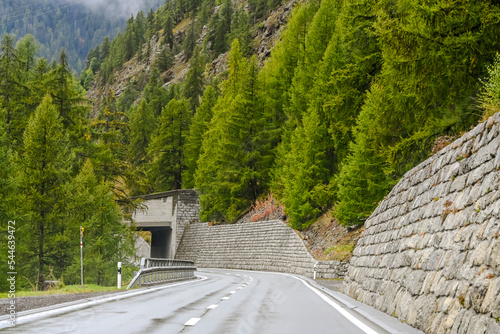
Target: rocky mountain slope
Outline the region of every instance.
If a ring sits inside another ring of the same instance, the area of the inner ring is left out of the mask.
[[[156,61],[162,49],[162,38],[161,36],[163,30],[152,36],[149,42],[151,50],[149,57],[141,58],[137,55],[122,65],[119,70],[115,71],[111,82],[103,82],[97,72],[96,77],[87,92],[87,96],[92,102],[94,116],[100,108],[102,97],[112,89],[118,99],[126,88],[132,85],[142,86],[147,83],[152,72],[154,62]],[[270,56],[272,47],[279,38],[280,33],[286,24],[294,6],[300,0],[291,0],[284,3],[273,11],[264,20],[257,22],[252,28],[252,53],[256,55],[258,60],[261,64]],[[185,56],[183,50],[174,55],[175,59],[173,66],[160,74],[166,89],[172,84],[180,83],[184,80],[190,67],[190,61]],[[229,50],[214,59],[206,68],[206,75],[214,77],[222,74],[227,69],[227,58]],[[179,23],[174,29],[175,44],[182,45],[193,19],[188,18]],[[200,36],[196,42],[200,46],[207,42],[210,30],[209,25],[205,25]],[[249,11],[248,6],[245,1],[239,4]],[[215,7],[214,13],[221,7]],[[148,46],[144,45],[144,49]]]

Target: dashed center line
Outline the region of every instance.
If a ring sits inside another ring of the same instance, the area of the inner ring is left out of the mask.
[[[221,297],[221,301],[228,300],[229,300],[231,295],[235,294],[238,290],[241,290],[250,284],[253,280],[253,278],[246,275],[242,275],[248,278],[249,280],[243,284],[243,285],[236,288],[236,290],[230,291],[228,296]],[[185,326],[193,326],[197,324],[201,319],[201,317],[199,318],[192,318],[187,321],[184,325]],[[213,305],[209,305],[206,309],[208,310],[212,310],[218,307],[220,305],[218,304],[211,304]],[[203,317],[208,311],[207,311],[201,316]],[[231,274],[229,273],[225,273],[229,275]],[[241,276],[238,273],[237,276]]]
[[[185,326],[193,326],[201,320],[201,318],[192,318],[188,320],[184,325]]]

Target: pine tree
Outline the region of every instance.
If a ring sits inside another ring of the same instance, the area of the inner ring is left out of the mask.
[[[227,50],[228,44],[227,37],[230,31],[233,9],[231,0],[224,0],[224,1],[220,10],[216,15],[213,15],[209,25],[210,25],[212,32],[210,38],[213,43],[212,48],[215,52],[215,56],[225,52]]]
[[[16,48],[18,55],[19,61],[23,67],[23,72],[27,74],[35,67],[35,57],[39,49],[39,43],[32,34],[27,34],[16,43]],[[25,78],[25,82],[26,80],[29,78]]]
[[[21,67],[14,44],[15,39],[13,35],[5,34],[2,38],[1,43],[0,66],[0,107],[5,110],[5,124],[7,135],[7,141],[8,145],[17,144],[21,139],[21,134],[24,127],[23,121],[24,119],[23,114],[18,97],[22,94],[23,86],[21,80]]]
[[[290,91],[291,104],[287,111],[288,117],[295,122],[299,122],[303,111],[307,110],[310,99],[310,94],[315,78],[314,74],[316,73],[318,65],[322,59],[325,51],[333,33],[334,35],[336,21],[340,11],[342,1],[336,0],[323,0],[307,30],[304,48],[305,48],[303,61],[299,62],[293,80]]]
[[[331,161],[331,139],[328,134],[326,121],[314,110],[304,115],[302,123],[292,134],[290,150],[286,156],[283,169],[285,184],[283,192],[283,202],[292,227],[298,229],[304,228],[326,208],[332,203],[334,195],[331,186],[330,180],[332,176]]]
[[[244,56],[248,56],[252,52],[251,45],[252,39],[250,23],[250,17],[248,13],[244,10],[238,10],[233,14],[231,24],[231,31],[229,35],[229,40],[233,40],[236,38],[239,40],[242,53]]]
[[[190,127],[184,151],[184,157],[186,169],[183,175],[183,188],[192,188],[195,186],[194,179],[197,166],[197,162],[199,158],[204,137],[209,128],[210,123],[213,113],[213,109],[217,100],[217,91],[213,86],[209,86],[205,89],[200,105],[197,109]]]
[[[104,39],[104,40],[102,43],[100,57],[101,62],[105,60],[104,59],[108,58],[110,50],[110,44],[111,44],[110,40],[108,36],[107,35]]]
[[[122,223],[122,214],[113,197],[109,184],[99,181],[95,174],[91,161],[87,160],[78,174],[68,187],[72,195],[67,207],[68,212],[67,225],[64,235],[68,240],[73,240],[79,236],[79,226],[84,226],[84,259],[85,281],[103,285],[112,285],[115,279],[115,263],[131,257],[133,249],[132,231],[128,226]],[[80,255],[77,247],[73,247],[70,258],[72,264],[65,267],[64,276],[66,283],[75,283],[80,281]]]
[[[8,221],[16,220],[15,212],[16,202],[18,202],[16,185],[14,175],[14,168],[11,156],[11,151],[8,146],[4,123],[3,110],[0,109],[0,194],[0,251],[5,254],[3,263],[0,263],[0,270],[4,270],[4,272],[9,272],[8,264],[11,259],[7,257],[16,254],[8,248],[9,244],[9,235],[13,234],[12,225],[9,233]],[[3,291],[9,291],[8,283],[5,279],[4,282],[0,282],[0,289]]]
[[[201,8],[199,11],[198,16],[198,20],[200,24],[202,27],[207,24],[210,18],[211,14],[211,10],[214,5],[215,5],[215,1],[213,0],[202,0]]]
[[[194,50],[195,50],[197,38],[198,38],[196,30],[196,21],[193,19],[191,23],[186,36],[184,40],[183,47],[185,59],[190,59],[193,55]]]
[[[155,66],[159,71],[164,72],[171,68],[174,63],[175,58],[172,52],[168,46],[167,46],[163,48],[162,49],[155,62]]]
[[[171,51],[174,45],[174,36],[173,32],[174,24],[172,14],[171,12],[166,13],[168,14],[163,34],[164,40],[163,40],[165,44],[169,45]]]
[[[329,43],[321,63],[318,67],[316,75],[316,82],[311,93],[311,99],[310,108],[314,108],[324,117],[328,120],[330,133],[333,139],[336,161],[335,169],[339,170],[340,166],[347,156],[350,143],[353,139],[352,130],[359,114],[371,82],[380,71],[381,65],[381,52],[376,37],[373,32],[373,27],[376,17],[370,14],[374,11],[376,0],[367,0],[362,3],[354,3],[346,2],[342,9],[336,24],[336,30]]]
[[[194,111],[199,104],[199,96],[201,95],[203,87],[203,78],[205,62],[205,58],[198,46],[194,51],[194,55],[190,62],[190,67],[189,69],[182,87],[182,94],[184,98],[190,100],[191,109]]]
[[[63,123],[64,127],[76,132],[76,128],[82,121],[83,115],[86,110],[84,103],[86,101],[83,95],[83,92],[74,79],[67,61],[66,53],[63,49],[60,54],[59,65],[49,73],[46,83],[46,89],[51,94],[53,102],[56,106],[59,112],[59,116]]]
[[[228,79],[224,82],[222,92],[214,108],[212,121],[204,139],[195,178],[195,184],[200,192],[200,201],[202,208],[201,216],[203,220],[221,220],[234,221],[242,211],[263,192],[265,185],[265,174],[267,165],[263,156],[265,150],[261,150],[259,131],[266,120],[262,117],[262,111],[260,107],[258,89],[259,85],[257,81],[258,69],[255,58],[250,63],[242,56],[239,46],[239,41],[234,39],[228,61]]]
[[[137,38],[134,19],[133,15],[128,19],[126,29],[124,33],[124,55],[125,61],[127,61],[131,59],[136,53],[137,49]]]
[[[146,151],[149,145],[151,136],[154,132],[156,128],[154,112],[151,107],[147,104],[145,99],[142,99],[140,105],[136,108],[133,109],[130,115],[130,142],[129,149],[130,160],[133,166],[139,166],[144,163],[144,160],[146,156]]]
[[[127,197],[124,187],[123,179],[125,179],[130,167],[126,162],[126,149],[124,145],[124,138],[129,130],[128,125],[128,118],[126,114],[118,111],[116,99],[114,92],[110,89],[107,95],[104,99],[103,107],[98,117],[94,120],[92,125],[93,136],[98,140],[94,155],[92,156],[94,165],[98,167],[96,172],[98,177],[102,180],[109,182],[113,185],[113,191],[116,197],[122,199]]]
[[[11,161],[11,155],[12,153],[8,146],[6,132],[4,131],[5,127],[3,117],[0,120],[0,218],[2,231],[6,231],[5,222],[14,218],[10,215],[13,208],[12,204],[13,204],[12,198],[15,196],[16,192],[14,191],[15,187],[13,168]],[[0,109],[0,115],[3,115],[3,110]]]
[[[308,28],[318,8],[317,2],[299,3],[294,10],[285,30],[282,34],[282,38],[273,49],[271,57],[267,60],[260,74],[263,89],[266,93],[263,97],[263,102],[268,118],[274,124],[280,124],[273,129],[269,129],[268,135],[273,137],[269,139],[273,146],[278,145],[276,149],[276,162],[273,169],[272,192],[280,198],[282,195],[284,184],[282,168],[285,164],[285,156],[290,150],[291,133],[298,123],[299,119],[290,119],[288,110],[290,109],[290,96],[289,91],[299,64],[305,61],[305,45]]]
[[[42,287],[49,265],[55,265],[55,257],[62,254],[55,254],[52,249],[53,244],[62,231],[62,208],[61,204],[64,200],[62,189],[68,178],[67,148],[64,140],[62,123],[57,111],[50,97],[46,96],[43,101],[30,118],[24,136],[24,151],[20,160],[20,180],[23,209],[27,216],[25,225],[18,227],[23,233],[25,240],[29,240],[34,244],[30,252],[23,257],[22,265],[26,274],[30,277],[35,277],[39,287]]]
[[[346,226],[363,224],[380,201],[394,183],[386,174],[387,165],[387,152],[382,149],[383,133],[387,135],[387,129],[381,128],[384,116],[378,110],[387,103],[381,86],[374,84],[368,96],[367,102],[362,109],[355,131],[356,140],[351,143],[349,156],[339,176],[339,191],[338,195],[339,201],[335,207],[335,215],[342,225]]]
[[[149,174],[150,182],[156,191],[164,191],[168,190],[181,189],[183,184],[182,179],[182,175],[185,169],[183,158],[184,145],[187,137],[191,120],[191,114],[188,100],[178,100],[172,99],[164,108],[160,117],[158,127],[152,137],[149,151],[150,167]]]
[[[162,83],[158,69],[153,69],[152,73],[146,86],[143,91],[143,96],[148,104],[152,108],[154,112],[155,118],[159,118],[161,114],[163,109],[167,104],[173,96],[167,90],[162,87]]]

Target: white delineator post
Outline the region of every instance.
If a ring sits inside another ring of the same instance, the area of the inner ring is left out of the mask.
[[[314,268],[313,279],[316,280],[316,270],[318,262],[317,261],[314,265]]]
[[[118,262],[118,266],[117,283],[117,288],[120,289],[121,289],[121,267],[122,263],[120,262]]]
[[[84,229],[81,225],[80,227],[80,239],[81,257],[81,286],[83,286],[83,233]]]

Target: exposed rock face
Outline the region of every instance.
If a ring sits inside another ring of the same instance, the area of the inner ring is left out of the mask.
[[[147,83],[151,74],[152,65],[161,51],[161,39],[158,34],[152,36],[150,41],[151,49],[150,57],[139,62],[137,55],[112,74],[113,78],[109,83],[102,83],[98,72],[96,75],[96,79],[87,93],[87,97],[92,101],[92,115],[97,116],[101,103],[102,97],[106,95],[110,90],[114,91],[117,97],[130,85],[137,83],[139,81]],[[290,0],[273,11],[268,18],[259,24],[255,31],[253,50],[261,64],[271,53],[271,49],[279,38],[280,33],[285,26],[292,11],[294,6],[300,0]],[[175,57],[175,63],[169,70],[161,74],[164,83],[164,87],[168,89],[172,84],[183,82],[185,78],[190,65],[188,59],[185,59],[182,49]],[[209,76],[218,76],[222,74],[226,71],[227,67],[228,51],[213,60],[209,67]],[[189,20],[182,23],[182,26],[178,26],[174,36],[177,44],[182,45],[186,32],[190,25]],[[209,34],[209,30],[208,26],[204,26],[200,37],[196,43],[202,45]],[[145,45],[143,50],[146,50]]]
[[[150,41],[151,49],[150,57],[140,62],[136,56],[127,62],[123,64],[121,68],[113,73],[113,80],[109,83],[103,83],[98,73],[96,79],[92,84],[86,95],[92,102],[92,116],[97,116],[101,103],[102,98],[111,90],[114,92],[116,97],[119,97],[120,95],[129,85],[134,84],[139,80],[147,83],[151,74],[153,64],[161,50],[160,45],[160,39],[158,39],[156,35],[153,35]]]
[[[489,334],[500,333],[500,188],[500,113],[480,125],[407,173],[374,212],[365,224],[365,231],[357,244],[343,288],[344,292],[350,296],[400,319],[428,333],[485,333]]]

